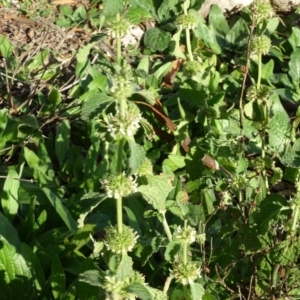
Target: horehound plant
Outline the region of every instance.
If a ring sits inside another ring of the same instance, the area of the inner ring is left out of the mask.
[[[250,56],[248,57],[256,62],[258,70],[255,84],[249,87],[246,94],[246,98],[248,102],[244,107],[244,111],[246,116],[253,120],[261,123],[261,160],[257,165],[257,170],[262,174],[266,189],[267,191],[269,186],[266,174],[266,128],[269,122],[271,102],[270,97],[270,87],[261,84],[262,70],[262,56],[268,54],[271,47],[271,41],[269,37],[264,34],[265,29],[264,22],[275,14],[270,3],[262,0],[258,0],[253,2],[250,8],[252,15],[251,33],[249,43],[250,46],[248,50]]]
[[[181,286],[182,294],[187,300],[191,296],[200,300],[204,292],[202,285],[195,282],[200,276],[200,262],[193,262],[189,257],[188,251],[191,244],[197,240],[200,245],[204,243],[203,238],[197,237],[196,231],[189,226],[187,220],[189,213],[188,203],[183,203],[180,199],[168,200],[168,196],[174,188],[173,183],[174,179],[172,175],[163,174],[159,175],[153,175],[151,162],[146,157],[144,148],[136,143],[135,136],[141,125],[145,127],[151,127],[143,117],[137,105],[130,99],[135,92],[143,95],[141,90],[135,88],[134,72],[129,64],[121,59],[121,39],[126,34],[130,24],[128,20],[120,17],[119,12],[113,20],[108,20],[107,33],[116,40],[116,63],[114,67],[115,74],[107,73],[110,84],[110,107],[105,110],[97,117],[99,126],[103,129],[95,134],[103,138],[108,152],[111,145],[115,145],[114,162],[109,161],[109,155],[106,156],[108,173],[110,174],[101,180],[107,198],[116,200],[116,226],[111,225],[105,228],[106,236],[103,242],[98,242],[93,239],[94,245],[94,254],[100,254],[105,247],[109,254],[108,262],[109,268],[99,285],[105,292],[107,299],[167,299],[167,293],[172,279]],[[124,224],[123,217],[123,199],[139,192],[155,211],[146,213],[146,217],[157,216],[164,229],[166,237],[162,239],[162,246],[166,247],[168,252],[175,248],[172,255],[168,254],[168,263],[173,265],[169,276],[164,285],[164,291],[152,288],[146,284],[144,276],[133,269],[133,260],[128,254],[134,250],[139,238],[138,233],[132,228]],[[180,226],[172,233],[166,217],[167,210],[172,209],[176,211],[180,208],[181,213],[173,213],[180,216],[184,222],[183,230]]]

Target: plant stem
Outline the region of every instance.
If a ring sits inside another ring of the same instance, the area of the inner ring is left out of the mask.
[[[192,61],[194,60],[193,57],[191,46],[190,30],[191,29],[186,28],[186,41],[189,58],[189,60]]]
[[[261,72],[262,66],[262,55],[260,52],[258,55],[258,70],[257,85],[257,89],[259,92],[261,85],[261,74],[262,70]]]
[[[121,38],[119,35],[116,37],[117,45],[117,62],[120,66],[121,62]],[[116,19],[119,23],[120,19],[120,15],[119,12],[116,16]]]
[[[169,242],[172,242],[172,234],[171,232],[165,216],[165,212],[162,212],[163,218],[163,226],[166,234],[168,238]]]
[[[188,244],[186,241],[183,245],[183,254],[182,252],[183,260],[183,264],[186,265],[187,263],[187,256],[188,248]],[[184,223],[184,229],[186,232],[187,228],[187,220],[185,220]]]
[[[116,174],[118,175],[121,181],[122,178],[122,171],[123,153],[124,147],[126,143],[126,139],[124,138],[119,141],[117,156]],[[117,223],[118,233],[122,233],[123,228],[123,224],[122,203],[122,196],[120,196],[116,199],[117,213]],[[119,107],[121,119],[125,120],[124,119],[126,114],[126,103],[127,99],[126,98],[122,98],[119,103]],[[116,37],[117,45],[117,62],[120,66],[121,64],[121,38],[118,34]],[[119,12],[116,16],[116,19],[119,23],[120,19],[120,15]]]
[[[265,161],[266,153],[265,155],[266,133],[265,127],[266,123],[266,118],[268,118],[268,110],[264,105],[265,104],[261,104],[259,105],[263,105],[264,115],[263,118],[264,118],[263,122],[264,122],[261,134],[261,154],[263,161]],[[258,55],[258,74],[256,87],[259,94],[261,86],[262,60],[262,55],[260,52]],[[262,172],[263,179],[265,183],[266,191],[269,188],[268,181],[266,173],[266,169],[264,167],[264,169]]]
[[[118,233],[120,233],[121,234],[123,230],[123,223],[122,206],[122,198],[121,196],[116,199],[117,209],[117,225]]]

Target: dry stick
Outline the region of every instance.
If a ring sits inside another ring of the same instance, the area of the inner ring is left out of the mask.
[[[242,86],[241,93],[239,101],[239,106],[240,124],[240,128],[243,129],[243,100],[246,82],[249,70],[250,55],[250,51],[252,36],[253,36],[254,24],[252,23],[250,27],[250,32],[247,46],[246,61],[244,76]]]
[[[249,287],[249,293],[247,299],[248,300],[250,300],[251,296],[252,288],[252,284],[254,276],[252,275],[250,280]]]
[[[30,179],[15,178],[14,177],[6,176],[0,176],[0,178],[9,179],[17,180],[27,182],[32,182],[30,183],[36,182],[36,180]]]
[[[219,278],[220,279],[216,281],[221,284],[225,289],[229,291],[233,294],[235,294],[235,291],[229,287],[227,285],[225,282],[225,280],[228,276],[230,273],[230,271],[226,274],[225,275],[222,279],[221,275],[219,273],[217,266],[215,266],[215,270],[217,274],[217,275]],[[233,268],[236,263],[233,263],[232,268]]]

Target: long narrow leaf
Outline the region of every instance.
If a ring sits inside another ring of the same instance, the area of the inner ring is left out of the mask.
[[[60,216],[68,228],[68,229],[72,231],[76,231],[77,227],[77,223],[76,222],[71,215],[69,211],[63,204],[61,201],[61,199],[56,196],[52,191],[47,188],[42,188],[48,199],[57,212]]]

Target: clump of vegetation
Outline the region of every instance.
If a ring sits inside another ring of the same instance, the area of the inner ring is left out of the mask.
[[[217,6],[212,6],[208,19],[204,20],[198,13],[202,0],[129,1],[108,0],[55,7],[45,3],[46,9],[31,1],[25,1],[19,9],[28,16],[24,43],[12,35],[0,35],[0,154],[1,158],[0,267],[0,299],[271,299],[282,299],[299,295],[299,268],[300,148],[299,125],[300,31],[297,26],[298,11],[279,17],[268,3],[258,0],[238,14],[226,18]],[[144,38],[129,36],[136,25],[145,31]],[[4,19],[14,27],[21,18],[9,16]]]

